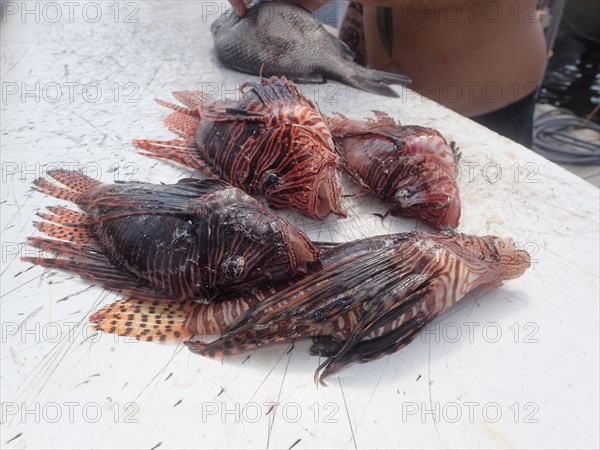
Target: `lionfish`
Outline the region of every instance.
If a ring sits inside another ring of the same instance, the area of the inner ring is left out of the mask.
[[[435,229],[440,230],[458,227],[461,210],[456,174],[456,165],[460,156],[453,142],[448,143],[442,135],[434,129],[417,126],[401,126],[385,113],[375,111],[376,119],[360,120],[349,119],[341,115],[326,119],[336,142],[337,149],[343,160],[344,169],[367,190],[382,200],[393,203],[390,213],[420,219]]]
[[[100,284],[109,289],[123,291],[143,298],[186,299],[211,299],[217,293],[224,291],[243,292],[259,286],[308,274],[320,268],[319,252],[306,235],[282,218],[276,216],[247,194],[223,181],[183,179],[175,184],[155,184],[136,182],[106,184],[76,172],[59,170],[47,172],[49,176],[61,184],[40,178],[34,182],[36,190],[51,196],[76,203],[85,213],[61,207],[49,207],[50,213],[37,213],[47,221],[34,223],[36,228],[55,239],[31,237],[27,243],[44,251],[38,256],[23,257],[24,261],[50,268],[64,269]],[[50,258],[45,251],[57,254]]]
[[[183,107],[159,100],[158,103],[174,110],[165,120],[166,128],[179,135],[179,139],[168,141],[134,140],[134,144],[143,150],[143,155],[173,160],[188,166],[222,178],[251,195],[263,195],[273,208],[290,208],[312,218],[323,219],[332,212],[340,216],[347,215],[340,205],[341,189],[337,168],[338,162],[332,137],[316,104],[302,95],[296,85],[283,77],[272,77],[268,79],[261,78],[260,83],[245,83],[241,88],[242,97],[238,100],[213,100],[203,92],[173,92],[174,96],[188,107]]]
[[[311,352],[328,358],[315,372],[315,381],[323,382],[324,378],[352,363],[364,363],[397,351],[412,341],[423,326],[480,285],[500,286],[503,281],[520,277],[530,265],[530,256],[526,251],[517,249],[512,240],[489,236],[478,237],[448,232],[430,234],[413,232],[374,237],[339,245],[324,251],[321,256],[322,269],[286,287],[235,297],[224,298],[222,302],[205,305],[188,302],[184,304],[131,299],[121,301],[105,307],[91,317],[97,329],[145,340],[183,338],[190,351],[211,357],[235,354],[271,343],[309,337],[318,339]],[[223,333],[221,337],[210,343],[188,340],[193,337]]]

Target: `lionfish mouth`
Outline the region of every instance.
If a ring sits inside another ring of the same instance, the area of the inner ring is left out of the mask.
[[[341,197],[341,193],[339,175],[335,167],[331,166],[326,166],[320,171],[316,185],[314,204],[314,210],[315,216],[319,219],[324,219],[332,212],[341,217],[346,217],[346,211],[340,206]]]
[[[525,250],[519,248],[519,247],[512,239],[508,238],[509,239],[495,239],[493,242],[494,247],[500,258],[500,278],[503,280],[508,280],[520,277],[531,265],[531,255]]]

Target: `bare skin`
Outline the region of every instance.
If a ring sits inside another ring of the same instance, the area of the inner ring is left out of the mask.
[[[466,116],[476,116],[500,109],[532,93],[541,81],[546,58],[546,45],[542,29],[537,20],[534,0],[358,0],[363,6],[362,24],[364,31],[364,61],[369,67],[408,75],[413,79],[412,89]],[[293,2],[313,10],[327,2],[322,0],[302,0]],[[243,15],[250,0],[230,0],[238,15]],[[358,22],[345,20],[342,26],[342,35],[348,27],[357,27]],[[380,33],[382,20],[390,25],[390,29]],[[381,8],[392,8],[386,11]]]

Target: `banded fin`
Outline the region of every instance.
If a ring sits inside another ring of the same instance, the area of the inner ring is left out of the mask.
[[[339,350],[337,354],[323,362],[317,369],[314,377],[315,383],[319,383],[325,386],[324,378],[336,372],[353,363],[365,363],[378,358],[384,355],[394,353],[407,345],[414,340],[423,326],[434,317],[428,317],[423,314],[420,314],[386,334],[380,337],[359,342],[353,347],[351,352],[344,353],[343,348]]]
[[[152,300],[129,298],[103,307],[90,317],[90,321],[95,324],[95,328],[100,331],[121,336],[127,336],[144,341],[176,341],[182,339],[188,339],[193,335],[187,327],[191,316],[198,304],[192,301],[178,302],[163,300]]]
[[[217,190],[232,188],[231,184],[219,179],[211,179],[201,180],[189,178],[185,178],[172,185],[163,185],[160,190],[155,189],[149,192],[146,183],[131,183],[126,193],[112,191],[108,191],[95,199],[96,204],[105,209],[101,217],[92,223],[96,223],[138,215],[156,215],[194,217],[202,216],[210,206],[206,201],[207,197]]]
[[[39,212],[35,214],[42,219],[62,225],[90,225],[90,217],[83,213],[63,207],[54,206],[47,207],[51,214]]]
[[[97,244],[93,242],[84,244],[37,237],[31,237],[27,239],[27,244],[42,251],[40,255],[21,257],[22,261],[50,269],[64,270],[70,273],[75,274],[88,281],[99,284],[104,288],[112,291],[121,292],[126,291],[130,294],[153,297],[158,294],[142,279],[136,279],[133,275],[126,272],[121,268],[115,267]],[[52,258],[48,253],[53,254]]]
[[[154,158],[170,160],[190,168],[199,170],[212,178],[217,176],[212,168],[198,156],[196,144],[192,141],[180,139],[166,141],[150,140],[133,140],[132,143],[137,147],[143,151],[139,152],[141,155]]]
[[[77,225],[73,224],[65,225],[59,225],[58,223],[42,222],[34,222],[33,224],[35,228],[51,237],[81,245],[92,245],[98,247],[95,234],[89,228],[87,225]]]
[[[79,197],[90,189],[100,185],[101,182],[93,179],[80,172],[63,170],[47,171],[48,176],[54,179],[63,185],[62,187],[43,178],[37,178],[33,183],[37,191],[56,198],[77,203]]]

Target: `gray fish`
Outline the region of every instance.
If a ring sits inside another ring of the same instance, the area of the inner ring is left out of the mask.
[[[215,49],[219,58],[226,66],[241,72],[266,76],[284,76],[297,82],[322,83],[327,79],[333,79],[362,90],[392,97],[399,97],[387,84],[408,84],[411,80],[404,75],[364,68],[354,62],[354,55],[347,45],[328,32],[323,25],[315,20],[310,12],[296,5],[274,1],[262,1],[249,7],[246,17],[240,18],[229,11],[215,21],[211,27]]]

